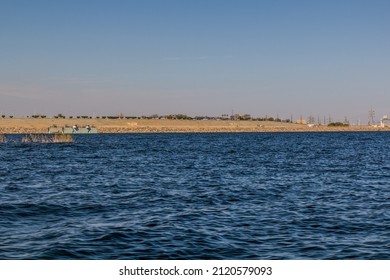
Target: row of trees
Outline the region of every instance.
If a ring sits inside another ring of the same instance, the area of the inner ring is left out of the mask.
[[[126,116],[122,114],[105,116],[96,116],[94,117],[86,115],[76,116],[66,116],[60,113],[61,114],[54,115],[53,118],[58,119],[66,119],[64,118],[73,119],[94,119],[92,118],[101,119],[153,119],[186,120],[252,120],[273,121],[286,122],[290,122],[290,120],[284,120],[277,118],[270,117],[260,118],[252,118],[250,114],[238,114],[230,115],[224,114],[221,116],[214,117],[208,116],[197,116],[193,117],[185,114],[178,114],[160,115],[154,114],[147,116],[146,115],[140,116]],[[39,114],[34,114],[36,115],[27,116],[27,118],[45,118],[48,116]],[[4,114],[2,117],[5,118]]]

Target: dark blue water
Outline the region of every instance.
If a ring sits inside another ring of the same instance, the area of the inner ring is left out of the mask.
[[[0,143],[0,259],[390,259],[390,133],[319,133],[179,134],[77,135],[71,144],[27,144],[16,142]]]

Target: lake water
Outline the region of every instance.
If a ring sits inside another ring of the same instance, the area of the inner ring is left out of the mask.
[[[8,137],[15,141],[0,144],[0,259],[390,259],[390,133],[362,132],[350,133],[257,133],[167,134],[114,134],[76,135],[74,144],[28,144],[19,142],[21,136],[15,135]]]

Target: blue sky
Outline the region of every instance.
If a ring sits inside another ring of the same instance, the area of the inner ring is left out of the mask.
[[[390,113],[390,16],[390,1],[368,0],[311,1],[255,0],[127,0],[87,1],[1,0],[0,5],[0,112],[20,116],[33,114],[102,115],[123,113],[127,115],[183,113],[191,115],[218,115],[226,113],[248,113],[254,116],[278,115],[284,118],[314,115],[322,117],[331,115],[335,119],[367,120],[369,110],[373,107],[378,117]]]

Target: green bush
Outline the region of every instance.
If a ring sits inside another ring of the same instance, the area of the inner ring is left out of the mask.
[[[329,123],[328,126],[331,127],[348,127],[349,125],[350,124],[346,124],[341,122],[331,122],[333,123]]]

